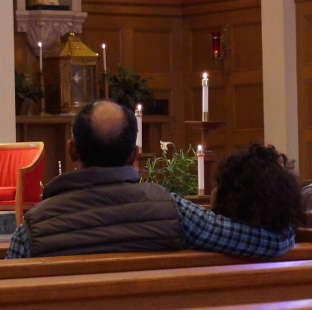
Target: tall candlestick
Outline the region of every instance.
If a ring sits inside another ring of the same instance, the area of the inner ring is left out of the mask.
[[[62,173],[62,168],[61,161],[58,161],[58,167],[59,175],[63,174]]]
[[[106,74],[107,69],[106,64],[106,44],[102,44],[103,54],[103,61],[104,73]]]
[[[202,121],[208,121],[208,112],[209,114],[208,105],[208,101],[209,81],[207,73],[205,73],[203,74],[202,85]]]
[[[138,129],[136,143],[139,147],[139,151],[141,154],[142,150],[142,105],[140,104],[138,104],[135,111],[135,115],[137,120]]]
[[[198,194],[199,196],[203,196],[205,191],[204,176],[204,153],[201,145],[198,145],[197,152],[198,170]]]
[[[42,73],[42,42],[38,42],[39,50],[39,65],[40,73]]]

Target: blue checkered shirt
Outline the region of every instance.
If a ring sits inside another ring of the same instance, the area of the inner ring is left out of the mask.
[[[266,230],[260,227],[253,227],[243,223],[234,221],[221,215],[216,215],[211,211],[197,205],[171,192],[173,198],[176,203],[177,209],[180,215],[182,232],[182,239],[184,248],[217,252],[247,256],[265,258],[270,258],[281,255],[289,250],[295,244],[295,234],[291,227],[279,233]],[[31,258],[30,247],[25,229],[23,224],[17,228],[12,237],[10,247],[5,258],[9,259],[16,258]]]

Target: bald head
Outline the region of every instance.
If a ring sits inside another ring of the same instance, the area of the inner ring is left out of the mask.
[[[137,123],[133,112],[122,106],[109,101],[99,101],[92,104],[88,104],[81,109],[74,118],[72,126],[74,143],[78,153],[78,156],[83,163],[85,167],[99,166],[103,167],[116,166],[123,166],[127,163],[135,147],[137,128]]]
[[[111,139],[121,134],[123,129],[125,121],[126,123],[124,110],[122,109],[120,105],[107,101],[100,101],[95,103],[92,111],[91,118],[91,125],[94,132],[100,139],[107,140]]]

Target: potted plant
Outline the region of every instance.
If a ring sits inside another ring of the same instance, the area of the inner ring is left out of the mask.
[[[109,95],[110,99],[129,108],[134,111],[135,107],[138,102],[145,103],[149,103],[154,101],[154,95],[151,89],[148,85],[146,79],[143,79],[131,69],[128,69],[121,65],[118,66],[118,71],[116,74],[110,73],[108,82],[109,88]]]
[[[157,183],[165,187],[168,191],[173,192],[181,196],[197,195],[198,188],[198,184],[197,182],[198,178],[196,173],[197,169],[197,162],[195,158],[196,153],[191,144],[185,153],[182,149],[178,152],[176,151],[173,143],[169,142],[161,142],[162,156],[152,159],[154,160],[148,159],[145,166],[146,170],[146,177],[144,181]],[[174,151],[170,157],[167,153],[169,145],[173,145]],[[141,179],[143,182],[143,177]]]
[[[27,74],[15,72],[15,102],[16,112],[17,116],[20,112],[22,102],[28,102],[28,104],[30,104],[30,100],[33,100],[36,104],[42,97],[43,99],[43,92],[39,85],[29,83],[28,79],[26,75]]]

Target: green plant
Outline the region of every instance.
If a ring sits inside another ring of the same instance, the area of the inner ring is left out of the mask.
[[[147,80],[140,77],[140,76],[130,69],[128,69],[121,65],[119,65],[117,74],[109,73],[109,95],[110,99],[129,108],[133,110],[135,109],[135,105],[139,102],[150,102],[154,101],[154,95],[151,89],[147,84]]]
[[[43,92],[39,85],[29,83],[27,77],[24,73],[19,73],[15,72],[15,96],[17,100],[22,100],[31,99],[35,101],[37,103],[39,99],[43,97]]]
[[[152,160],[148,159],[146,163],[147,175],[146,182],[150,182],[157,183],[165,187],[168,191],[176,193],[182,196],[192,195],[196,195],[198,188],[196,170],[197,172],[197,162],[195,159],[195,151],[191,145],[185,153],[182,149],[178,152],[174,152],[170,159],[166,154],[167,147],[162,147],[163,152],[161,157],[155,158]]]

